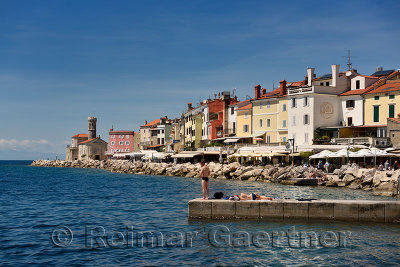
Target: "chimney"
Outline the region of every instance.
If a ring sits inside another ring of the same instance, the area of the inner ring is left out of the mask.
[[[335,87],[337,86],[337,80],[339,73],[339,69],[340,65],[336,65],[334,64],[330,67],[332,67],[332,85],[330,86]]]
[[[189,112],[192,108],[192,104],[190,101],[189,103],[187,103],[188,110]]]
[[[314,76],[314,74],[315,68],[307,68],[307,84],[308,86],[312,86],[312,80]]]
[[[280,89],[281,95],[287,95],[286,80],[281,80],[280,83]]]
[[[383,68],[381,67],[376,67],[376,71],[383,71]]]
[[[148,122],[147,119],[146,121],[145,119],[145,126]]]
[[[265,95],[266,93],[266,88],[262,88],[262,95]]]
[[[261,85],[256,85],[255,88],[255,97],[256,99],[260,98],[260,95]]]

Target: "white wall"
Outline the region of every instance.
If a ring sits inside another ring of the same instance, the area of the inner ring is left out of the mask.
[[[302,145],[311,145],[313,137],[314,127],[313,119],[314,115],[313,116],[314,95],[310,94],[304,94],[296,96],[292,96],[288,98],[288,118],[287,122],[288,132],[288,138],[295,138],[295,146]],[[306,113],[309,117],[309,122],[305,125],[303,120]],[[294,97],[296,100],[296,106],[294,109],[292,106],[292,100]],[[308,98],[308,105],[305,105],[305,96],[309,97]],[[293,125],[293,117],[297,118],[296,119],[296,123],[297,124]],[[305,137],[308,133],[308,140],[306,143]]]
[[[352,96],[342,96],[340,97],[341,101],[341,111],[339,120],[341,121],[345,121],[347,126],[347,119],[348,117],[352,117],[354,127],[355,126],[359,126],[364,124],[364,107],[363,98],[359,95],[354,95]],[[348,100],[355,100],[355,103],[354,108],[346,108],[346,101]]]
[[[236,108],[237,110],[237,105],[230,105],[228,111],[228,128],[230,129],[234,129],[233,124],[235,124],[235,130],[237,130],[237,113]],[[232,115],[231,112],[232,107],[234,109],[234,113]]]

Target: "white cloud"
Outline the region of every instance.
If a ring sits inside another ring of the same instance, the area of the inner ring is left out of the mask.
[[[24,150],[43,150],[47,148],[51,145],[50,142],[44,139],[36,140],[31,140],[23,139],[25,140],[9,139],[0,139],[0,150],[15,150],[19,151]]]

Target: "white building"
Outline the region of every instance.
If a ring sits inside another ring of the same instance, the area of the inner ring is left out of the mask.
[[[315,129],[322,127],[331,127],[338,126],[341,118],[341,102],[338,96],[350,88],[350,79],[356,75],[351,72],[347,77],[344,73],[339,73],[339,65],[332,65],[332,74],[329,74],[314,78],[314,68],[307,68],[307,85],[288,89],[288,137],[295,139],[295,146],[312,145]]]
[[[361,75],[358,75],[351,79],[351,86],[349,90],[345,92],[340,95],[341,103],[341,109],[340,126],[359,126],[364,125],[364,99],[362,96],[362,94],[371,89],[367,87],[371,85],[379,79],[378,77]]]
[[[237,119],[237,113],[238,103],[233,104],[229,105],[228,110],[228,127],[229,128],[225,129],[225,135],[228,136],[234,136],[236,135]]]

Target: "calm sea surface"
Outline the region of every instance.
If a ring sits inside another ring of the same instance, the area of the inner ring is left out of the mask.
[[[88,265],[110,266],[121,265],[153,265],[236,266],[289,265],[299,266],[310,265],[400,265],[400,225],[315,222],[311,223],[301,222],[232,221],[187,221],[187,201],[200,196],[201,188],[200,179],[190,178],[113,174],[103,170],[29,167],[27,161],[0,161],[0,265],[20,265],[33,264],[45,266]],[[347,189],[285,186],[265,183],[216,180],[210,180],[211,193],[218,191],[231,194],[255,192],[274,197],[284,197],[362,199],[391,199],[383,197],[377,197],[367,192]],[[325,238],[325,243],[296,239],[289,244],[281,233],[294,230]],[[255,241],[254,237],[264,237],[264,243]],[[192,243],[188,242],[193,235]]]

